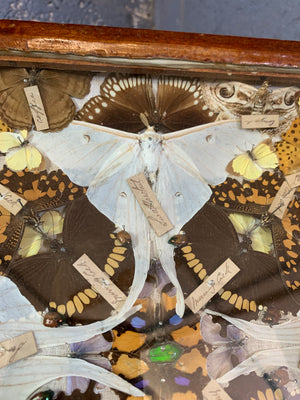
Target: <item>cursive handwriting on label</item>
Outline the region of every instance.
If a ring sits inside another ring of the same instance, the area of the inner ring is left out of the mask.
[[[49,128],[49,126],[47,118],[38,87],[36,84],[35,86],[31,86],[27,87],[24,88],[25,94],[31,111],[36,127],[37,130],[41,131]]]
[[[203,396],[204,400],[232,400],[231,398],[224,390],[216,381],[212,380],[206,386],[202,391]]]
[[[295,188],[299,186],[300,186],[300,172],[289,175],[286,175],[285,178],[287,182],[291,188]]]
[[[34,336],[32,331],[31,331],[24,334],[8,340],[4,341],[0,343],[0,368],[10,364],[19,360],[30,356],[37,353],[37,347]]]
[[[0,184],[0,205],[6,209],[14,215],[16,215],[24,206],[27,202],[27,201],[19,196],[15,193],[11,191],[6,187]]]
[[[107,274],[100,269],[86,254],[83,254],[73,265],[80,274],[91,284],[93,289],[98,293],[102,295],[105,300],[115,309],[118,311],[122,308],[126,299],[125,295],[109,278]]]
[[[279,115],[264,115],[255,114],[251,115],[244,115],[241,117],[242,127],[244,129],[265,128],[274,128],[279,126]]]
[[[288,182],[289,181],[284,181],[281,186],[276,195],[272,203],[269,208],[269,213],[273,214],[279,218],[282,219],[288,205],[292,199],[296,190],[296,186],[292,188]]]
[[[240,270],[236,264],[232,260],[228,258],[225,262],[220,265],[208,278],[186,298],[185,302],[188,307],[195,313],[199,311],[222,287],[237,274]]]
[[[147,181],[146,176],[142,173],[137,174],[137,175],[130,177],[127,181],[132,191],[143,211],[150,224],[158,236],[161,236],[173,228],[172,224],[163,210],[151,188]]]

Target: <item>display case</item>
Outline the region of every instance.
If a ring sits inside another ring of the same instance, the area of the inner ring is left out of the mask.
[[[214,400],[268,400],[299,399],[300,323],[298,314],[300,306],[300,118],[300,46],[298,42],[78,25],[64,25],[6,20],[0,22],[0,348],[0,393],[3,398],[53,400],[75,399]]]

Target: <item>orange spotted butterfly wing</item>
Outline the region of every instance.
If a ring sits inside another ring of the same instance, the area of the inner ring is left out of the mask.
[[[281,220],[274,215],[268,213],[268,209],[272,203],[280,187],[285,180],[277,173],[264,172],[262,176],[256,181],[248,181],[241,184],[236,179],[229,178],[223,183],[212,188],[213,193],[211,199],[212,203],[222,206],[224,210],[239,212],[256,216],[269,224],[272,232],[274,247],[277,259],[287,285],[290,289],[295,289],[300,286],[300,244],[299,240],[300,228],[300,216],[299,189],[296,193],[294,197],[288,206],[284,216]]]
[[[201,398],[201,388],[205,386],[209,380],[206,369],[207,348],[204,344],[200,331],[200,317],[187,310],[185,314],[181,319],[175,312],[176,298],[168,288],[158,283],[147,298],[140,297],[136,303],[142,305],[142,309],[113,330],[114,338],[112,345],[112,350],[109,354],[109,358],[112,364],[112,371],[128,380],[137,387],[143,390],[150,400],[157,400],[161,399],[170,400],[176,398],[191,400]],[[154,270],[157,276],[162,276],[161,268],[157,260],[151,274]],[[122,399],[130,399],[124,394]]]
[[[234,228],[225,212],[219,206],[208,203],[182,228],[186,235],[188,243],[175,249],[175,262],[177,275],[185,296],[187,296],[201,284],[203,280],[218,268],[229,257],[240,268],[240,272],[227,283],[219,293],[215,295],[207,305],[207,307],[230,315],[248,320],[256,319],[260,305],[270,308],[274,307],[284,311],[290,311],[295,314],[298,310],[298,306],[295,302],[291,302],[286,289],[283,285],[275,258],[268,254],[252,250],[247,237],[241,243]]]
[[[14,172],[10,171],[6,166],[0,172],[0,183],[10,190],[26,200],[27,202],[21,211],[15,217],[1,206],[0,225],[0,256],[2,268],[5,268],[17,250],[26,224],[32,224],[37,217],[39,212],[62,206],[76,198],[81,197],[86,191],[86,189],[72,183],[66,175],[60,170],[48,173],[44,172],[30,172],[26,171]]]
[[[110,127],[135,133],[145,129],[145,125],[141,122],[140,114],[144,114],[147,119],[150,126],[154,126],[157,131],[166,132],[187,128],[216,120],[218,114],[209,108],[202,97],[201,81],[197,79],[184,78],[178,77],[159,77],[157,84],[157,95],[154,94],[154,83],[150,76],[142,75],[119,75],[113,74],[105,79],[100,89],[100,95],[96,96],[89,100],[77,114],[76,118],[80,120]]]
[[[282,140],[276,143],[275,144],[276,151],[279,159],[279,167],[281,171],[285,174],[290,174],[300,169],[300,118],[293,121],[289,129],[281,135]]]
[[[115,228],[114,224],[96,209],[85,196],[70,203],[66,209],[62,236],[62,240],[54,239],[50,244],[50,250],[27,258],[13,260],[6,271],[6,275],[16,283],[20,291],[34,306],[39,311],[43,311],[48,308],[66,316],[70,323],[90,323],[107,318],[112,313],[112,307],[98,294],[92,289],[90,284],[73,268],[73,263],[85,253],[89,256],[98,267],[108,273],[112,281],[127,295],[134,275],[134,259],[132,249],[121,245],[113,234]]]

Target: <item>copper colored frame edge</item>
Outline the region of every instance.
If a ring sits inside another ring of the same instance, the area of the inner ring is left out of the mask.
[[[258,80],[266,77],[273,77],[277,80],[300,80],[300,42],[227,36],[121,28],[58,24],[26,21],[0,20],[0,65],[7,66],[25,66],[36,65],[41,67],[98,71],[120,71],[124,70],[134,72],[144,71],[158,73],[163,71],[171,73],[177,72],[198,74],[208,77],[225,77],[230,80],[243,75],[251,80]]]

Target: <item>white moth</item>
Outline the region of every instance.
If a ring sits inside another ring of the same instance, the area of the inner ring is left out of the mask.
[[[31,143],[62,169],[76,184],[89,186],[87,193],[89,200],[103,213],[116,224],[124,228],[132,237],[136,271],[131,291],[124,306],[124,310],[128,309],[134,302],[141,290],[145,281],[151,258],[159,258],[164,269],[177,291],[177,302],[176,311],[181,316],[184,311],[184,297],[176,275],[172,245],[168,244],[168,239],[179,232],[183,225],[205,204],[212,192],[207,184],[219,184],[227,178],[226,166],[237,154],[249,150],[265,138],[257,131],[242,130],[237,121],[221,121],[163,135],[156,132],[150,127],[138,135],[83,122],[74,122],[62,131],[52,133],[32,132]],[[159,202],[175,228],[158,238],[151,228],[127,183],[127,179],[141,172],[145,173]]]

